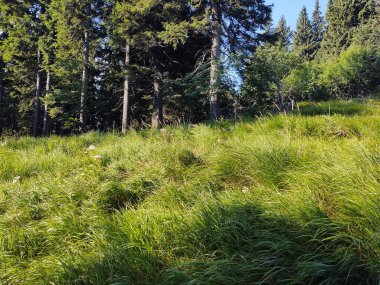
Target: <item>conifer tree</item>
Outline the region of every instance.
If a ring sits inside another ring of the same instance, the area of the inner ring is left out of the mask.
[[[232,0],[193,0],[193,8],[199,12],[200,19],[205,19],[211,36],[210,85],[209,97],[210,103],[210,120],[220,119],[220,112],[218,96],[220,84],[220,77],[222,50],[223,45],[228,53],[236,53],[251,46],[255,43],[258,35],[257,30],[264,29],[270,18],[271,10],[271,6],[267,5],[264,0],[230,1]]]
[[[316,0],[312,18],[312,22],[313,42],[313,51],[312,58],[314,58],[319,50],[320,50],[323,37],[325,29],[325,23],[324,18],[321,11],[319,0]]]
[[[313,35],[312,26],[308,16],[307,10],[305,6],[303,6],[298,19],[296,29],[293,40],[293,49],[295,53],[304,58],[308,60],[312,59],[313,51]]]
[[[366,22],[375,12],[375,0],[353,0],[349,1],[343,0],[329,0],[326,16],[326,20],[328,24],[322,43],[322,51],[324,56],[337,56],[351,44],[355,28]]]
[[[290,26],[288,26],[286,20],[284,16],[283,15],[280,19],[278,24],[274,31],[276,38],[277,43],[281,46],[286,48],[290,47],[292,34]]]
[[[91,0],[80,1],[74,0],[52,0],[50,7],[50,14],[54,23],[56,37],[55,52],[56,61],[54,65],[55,75],[60,79],[59,88],[64,90],[66,98],[61,98],[67,106],[79,115],[79,130],[84,131],[88,122],[89,105],[88,107],[90,83],[94,80],[91,76],[94,64],[94,54],[99,41],[95,41],[98,37],[98,22],[95,20],[98,16],[99,10],[104,2],[100,0],[89,1]],[[71,98],[67,98],[67,94],[72,94]]]
[[[39,127],[39,117],[42,73],[41,75],[41,53],[39,45],[40,36],[43,30],[40,19],[49,1],[28,0],[21,3],[15,3],[4,1],[0,2],[1,21],[2,23],[0,29],[6,31],[0,48],[5,69],[7,70],[7,80],[10,86],[8,91],[10,99],[18,108],[14,110],[14,122],[18,119],[23,120],[28,127],[32,121],[32,132],[33,136],[37,136]],[[33,115],[33,120],[29,119]]]

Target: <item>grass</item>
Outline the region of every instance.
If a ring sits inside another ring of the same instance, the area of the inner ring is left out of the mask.
[[[374,100],[366,102],[327,102],[317,105],[301,105],[300,115],[265,117],[255,121],[221,122],[217,124],[167,128],[159,131],[130,132],[126,137],[110,134],[90,133],[79,137],[25,138],[1,138],[0,148],[0,284],[181,284],[186,285],[227,284],[380,284],[380,104]]]

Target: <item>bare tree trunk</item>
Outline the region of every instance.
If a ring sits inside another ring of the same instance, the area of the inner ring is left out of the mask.
[[[164,123],[163,110],[163,104],[162,83],[162,74],[159,72],[157,72],[154,77],[154,90],[153,105],[152,126],[153,128],[157,128],[163,124]]]
[[[86,126],[87,97],[88,93],[89,62],[90,48],[90,29],[91,21],[90,17],[91,11],[91,7],[89,3],[85,6],[85,12],[86,20],[85,18],[84,43],[84,53],[83,55],[84,59],[84,63],[82,73],[81,93],[80,98],[80,124],[81,122],[80,131],[82,132],[85,130]]]
[[[49,107],[48,102],[49,101],[45,100],[44,105],[43,125],[43,135],[46,136],[49,134],[50,130],[50,126]],[[47,71],[46,86],[46,93],[45,97],[49,98],[48,97],[50,94],[50,71]]]
[[[4,116],[3,112],[5,112],[4,108],[5,108],[5,97],[4,78],[4,64],[0,58],[0,137],[2,134],[4,126],[4,122],[3,120],[5,116]]]
[[[37,63],[37,70],[36,87],[36,91],[34,99],[34,112],[33,131],[33,137],[37,137],[38,133],[39,119],[40,108],[41,102],[40,104],[41,90],[42,90],[41,85],[41,75],[40,66],[41,58],[41,54],[40,50],[38,50]]]
[[[277,92],[277,98],[279,107],[281,111],[284,111],[284,102],[282,92],[282,87],[280,82],[278,81],[276,82]]]
[[[122,128],[122,133],[125,134],[130,126],[130,106],[129,85],[129,77],[128,72],[125,76],[124,81],[124,88],[123,103],[123,107]],[[130,47],[127,41],[126,45],[125,64],[125,65],[128,69],[129,66],[130,60]]]
[[[220,59],[221,53],[221,42],[222,24],[221,13],[220,8],[216,0],[211,0],[212,36],[211,58],[210,77],[210,89],[209,93],[210,99],[210,120],[218,120],[220,116],[220,109],[218,99],[219,70]]]

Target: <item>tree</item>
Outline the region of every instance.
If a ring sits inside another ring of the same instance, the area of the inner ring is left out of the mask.
[[[312,21],[312,28],[313,40],[312,38],[313,44],[313,52],[311,56],[311,58],[315,58],[316,54],[320,50],[323,37],[325,29],[325,23],[324,18],[320,9],[320,7],[319,0],[315,0],[315,7],[313,12]]]
[[[284,47],[276,45],[267,45],[257,49],[256,53],[251,57],[246,69],[244,79],[243,93],[247,96],[256,96],[256,103],[268,105],[269,103],[276,102],[280,111],[285,111],[286,109],[283,92],[283,80],[289,75],[291,71],[298,63],[296,55],[294,53],[290,52]]]
[[[242,1],[220,0],[194,0],[194,8],[197,9],[199,18],[208,20],[207,28],[209,29],[211,36],[210,82],[209,101],[210,99],[210,120],[219,119],[220,113],[218,98],[218,94],[220,83],[220,76],[222,53],[222,45],[226,52],[234,54],[246,49],[254,44],[257,37],[257,30],[264,29],[267,23],[270,19],[271,10],[271,6],[265,4],[265,0],[250,0]]]
[[[18,4],[6,1],[0,1],[1,22],[2,22],[0,29],[5,31],[1,47],[3,66],[3,71],[7,69],[7,80],[10,86],[8,92],[12,105],[18,105],[18,110],[14,108],[14,121],[16,121],[16,117],[24,121],[27,126],[32,122],[32,135],[37,136],[39,128],[41,85],[42,76],[41,71],[41,52],[39,42],[42,31],[41,16],[45,11],[48,1],[29,0]],[[32,112],[33,120],[29,120]],[[33,83],[33,78],[37,79]]]
[[[64,96],[71,94],[70,98],[60,98],[65,105],[67,109],[71,109],[69,113],[79,114],[79,130],[84,131],[89,121],[88,114],[89,108],[88,104],[89,98],[90,85],[94,80],[92,76],[94,64],[94,57],[95,51],[100,42],[96,41],[100,29],[98,20],[101,9],[104,4],[102,0],[87,1],[67,0],[52,0],[50,7],[50,13],[55,31],[56,38],[54,72],[59,79],[59,84],[58,89],[62,90],[66,90]]]
[[[278,24],[274,31],[276,38],[277,43],[281,46],[284,47],[288,48],[290,46],[291,42],[292,33],[291,29],[287,24],[286,20],[284,16],[283,15],[280,19]]]
[[[4,119],[6,115],[5,93],[4,82],[4,65],[0,58],[0,135],[2,134],[4,126]]]
[[[340,54],[340,52],[348,48],[352,42],[352,38],[354,33],[355,28],[366,22],[375,12],[375,4],[374,0],[353,0],[349,1],[343,0],[329,0],[326,18],[328,24],[322,43],[322,52],[323,56],[336,56]]]
[[[293,40],[293,49],[296,54],[308,60],[311,60],[313,55],[313,32],[311,23],[308,17],[307,8],[303,6],[298,19],[296,29]]]

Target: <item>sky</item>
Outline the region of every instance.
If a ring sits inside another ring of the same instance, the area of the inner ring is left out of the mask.
[[[295,29],[297,20],[302,7],[305,5],[308,11],[309,17],[311,17],[315,4],[315,0],[267,0],[267,4],[274,4],[273,13],[273,18],[274,26],[276,26],[281,16],[284,15],[288,24],[292,27],[293,31]],[[328,0],[320,0],[320,4],[323,15],[324,15],[327,7]]]

